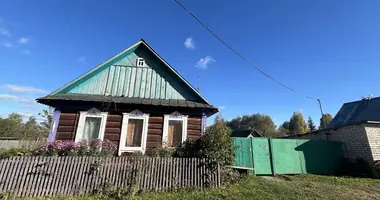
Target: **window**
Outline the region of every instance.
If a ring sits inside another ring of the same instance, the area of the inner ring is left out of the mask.
[[[136,66],[145,66],[145,60],[142,58],[138,58],[136,62]]]
[[[136,110],[130,113],[123,113],[123,119],[120,140],[119,154],[120,156],[122,152],[134,152],[139,151],[143,153],[145,152],[146,143],[147,137],[148,122],[149,118],[149,114],[145,114],[139,111],[140,110]]]
[[[85,111],[80,112],[80,115],[78,124],[75,138],[75,142],[77,142],[85,140],[98,139],[103,140],[106,122],[107,114],[106,112],[101,112],[95,108],[92,108],[91,110]]]
[[[175,112],[169,115],[164,115],[163,139],[163,146],[170,147],[175,147],[179,146],[186,140],[187,136],[187,116],[183,115],[178,112]]]

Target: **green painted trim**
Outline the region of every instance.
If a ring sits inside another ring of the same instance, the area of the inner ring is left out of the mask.
[[[144,42],[141,40],[131,46],[118,54],[102,63],[91,70],[80,76],[56,90],[49,94],[48,96],[66,92],[78,85],[84,82],[92,75],[112,65],[128,54],[136,50],[139,45]]]

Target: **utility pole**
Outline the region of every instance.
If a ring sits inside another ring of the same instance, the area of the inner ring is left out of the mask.
[[[323,111],[320,99],[317,99],[317,100],[319,104],[320,110],[322,117],[322,127],[325,128],[326,128],[325,120]]]

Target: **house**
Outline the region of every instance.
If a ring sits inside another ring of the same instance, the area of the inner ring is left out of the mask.
[[[241,130],[233,130],[231,134],[231,137],[241,137],[246,138],[259,137],[263,137],[262,134],[258,131],[254,129],[243,129]]]
[[[49,134],[49,141],[60,140],[72,140],[77,141],[93,139],[107,139],[118,145],[119,155],[126,152],[144,152],[148,148],[153,148],[159,146],[176,147],[187,139],[194,140],[200,137],[203,133],[207,117],[217,113],[218,109],[212,105],[187,81],[142,39],[130,47],[65,85],[44,97],[38,98],[37,102],[54,107],[53,125]]]
[[[359,101],[349,102],[344,104],[330,123],[326,129],[320,130],[310,133],[300,135],[290,136],[290,138],[295,138],[319,140],[326,140],[339,141],[343,142],[345,150],[345,156],[349,159],[353,161],[360,159],[365,161],[370,164],[373,164],[375,160],[380,160],[380,97],[376,98],[366,98]]]

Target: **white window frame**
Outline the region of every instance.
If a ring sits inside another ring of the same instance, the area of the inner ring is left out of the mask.
[[[136,62],[136,66],[145,66],[145,59],[143,58],[137,58]],[[141,61],[141,65],[140,63]]]
[[[118,153],[119,157],[123,152],[138,152],[145,153],[146,147],[147,137],[149,118],[149,114],[143,113],[138,110],[134,110],[133,112],[129,113],[123,113],[122,125],[120,137],[119,149]],[[142,119],[143,121],[142,137],[141,142],[141,146],[139,147],[126,147],[125,145],[128,132],[128,125],[129,119]]]
[[[87,111],[81,111],[80,114],[79,121],[77,127],[76,135],[75,138],[75,142],[80,142],[80,138],[79,135],[82,134],[83,134],[85,125],[86,118],[88,117],[97,118],[101,118],[101,122],[99,132],[97,140],[98,139],[103,140],[104,138],[105,129],[106,125],[107,117],[108,113],[106,112],[101,112],[95,108],[93,108]]]
[[[163,135],[162,140],[162,145],[163,147],[167,147],[168,139],[168,133],[169,121],[182,121],[182,144],[187,138],[187,131],[188,117],[187,115],[183,115],[180,113],[176,111],[168,115],[164,115]],[[173,147],[168,147],[171,148]]]

